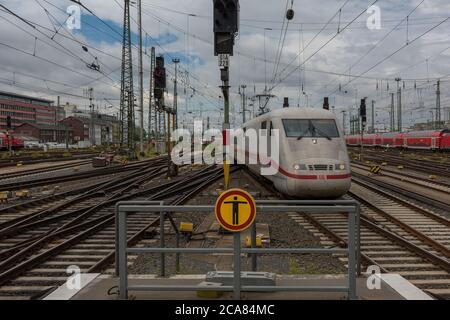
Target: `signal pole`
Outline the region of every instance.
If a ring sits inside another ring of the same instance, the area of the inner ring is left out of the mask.
[[[394,93],[391,93],[391,104],[390,121],[390,126],[391,132],[394,132],[395,130],[395,114],[394,97]]]
[[[178,129],[178,117],[177,100],[178,96],[177,87],[177,83],[178,67],[177,69],[178,64],[180,61],[180,59],[176,58],[175,58],[172,60],[175,65],[175,70],[174,89],[174,104],[173,106],[175,114],[175,120],[174,129]]]
[[[436,129],[438,129],[440,128],[441,120],[441,110],[440,91],[440,80],[437,81],[436,101]]]
[[[364,130],[367,122],[366,107],[366,98],[362,99],[361,100],[360,111],[361,133],[360,155],[360,161],[363,161],[363,146]]]
[[[90,127],[89,132],[90,138],[90,142],[92,146],[95,145],[95,134],[94,121],[94,117],[93,94],[93,88],[89,88],[88,90],[89,100],[90,118]]]
[[[401,78],[396,78],[395,80],[397,83],[397,109],[398,107],[397,114],[397,122],[398,120],[397,128],[400,133],[402,130],[402,102],[401,89],[400,84]]]
[[[223,130],[227,130],[230,129],[229,112],[229,70],[228,66],[221,70],[222,75],[222,79],[223,85],[222,83],[222,88],[224,99],[224,119]]]
[[[343,116],[343,121],[342,119],[343,123],[343,127],[344,135],[346,134],[346,114],[347,110],[346,112],[345,110],[341,112]]]
[[[375,110],[374,112],[375,106],[375,102],[376,101],[372,100],[371,111],[371,132],[374,133],[375,133]]]
[[[245,115],[246,109],[246,101],[245,90],[247,86],[245,85],[241,85],[242,91],[242,104],[243,120],[243,125],[246,121],[246,113]]]

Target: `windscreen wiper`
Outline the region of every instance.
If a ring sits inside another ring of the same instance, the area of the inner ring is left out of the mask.
[[[312,129],[318,133],[323,137],[324,137],[330,141],[332,141],[332,138],[331,137],[327,135],[316,127],[317,126],[313,126],[315,125],[311,123],[311,125]]]

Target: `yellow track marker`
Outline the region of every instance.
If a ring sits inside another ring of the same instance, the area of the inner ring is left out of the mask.
[[[193,225],[192,223],[184,222],[180,222],[180,229],[179,227],[180,232],[188,233],[192,233],[193,231]]]
[[[257,236],[256,239],[256,247],[260,248],[261,246],[262,248],[262,238],[261,236]],[[252,244],[251,237],[247,236],[246,239],[246,247],[248,248],[252,247]]]

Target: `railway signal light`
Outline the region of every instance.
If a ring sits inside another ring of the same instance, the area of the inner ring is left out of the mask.
[[[166,87],[166,72],[164,64],[164,57],[160,56],[161,57],[156,57],[156,64],[154,72],[154,97],[157,99],[162,99],[164,90]]]
[[[366,99],[361,99],[360,112],[360,116],[362,120],[363,127],[365,127],[365,126],[367,122],[367,118],[366,103]]]
[[[229,33],[215,33],[214,38],[214,46],[215,56],[217,56],[221,54],[225,54],[233,56],[234,50],[233,52],[234,40],[234,35]]]
[[[324,97],[323,109],[328,110],[329,110],[329,99],[328,97]]]
[[[235,34],[238,32],[239,26],[239,0],[214,0],[213,4],[214,6],[213,24],[214,40],[214,51],[215,55],[224,54],[233,55],[233,50]]]
[[[233,34],[238,31],[239,15],[239,0],[214,0],[214,33],[229,33]]]
[[[12,121],[11,116],[8,115],[6,119],[7,127],[9,129],[13,128],[12,127]]]

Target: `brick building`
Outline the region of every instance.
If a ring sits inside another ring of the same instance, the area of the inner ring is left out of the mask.
[[[32,137],[38,139],[40,143],[54,142],[61,143],[65,143],[67,138],[69,144],[74,143],[73,129],[68,126],[60,125],[45,125],[39,124],[25,123],[16,127],[14,131],[18,134],[27,136]]]
[[[74,142],[85,141],[89,141],[89,119],[81,118],[71,116],[59,122],[60,124],[64,126],[66,125],[72,130],[73,134],[73,138]]]
[[[80,116],[71,116],[59,122],[60,124],[68,124],[73,130],[75,142],[82,141],[88,141],[94,145],[98,145],[118,143],[119,142],[118,131],[119,123],[116,117],[114,116],[96,113],[91,114],[86,114],[90,117]]]
[[[24,123],[29,123],[41,125],[56,125],[57,114],[56,113],[56,108],[53,104],[53,101],[12,93],[0,91],[0,129],[6,129],[7,125],[6,120],[9,115],[11,118],[13,129],[18,126]]]

